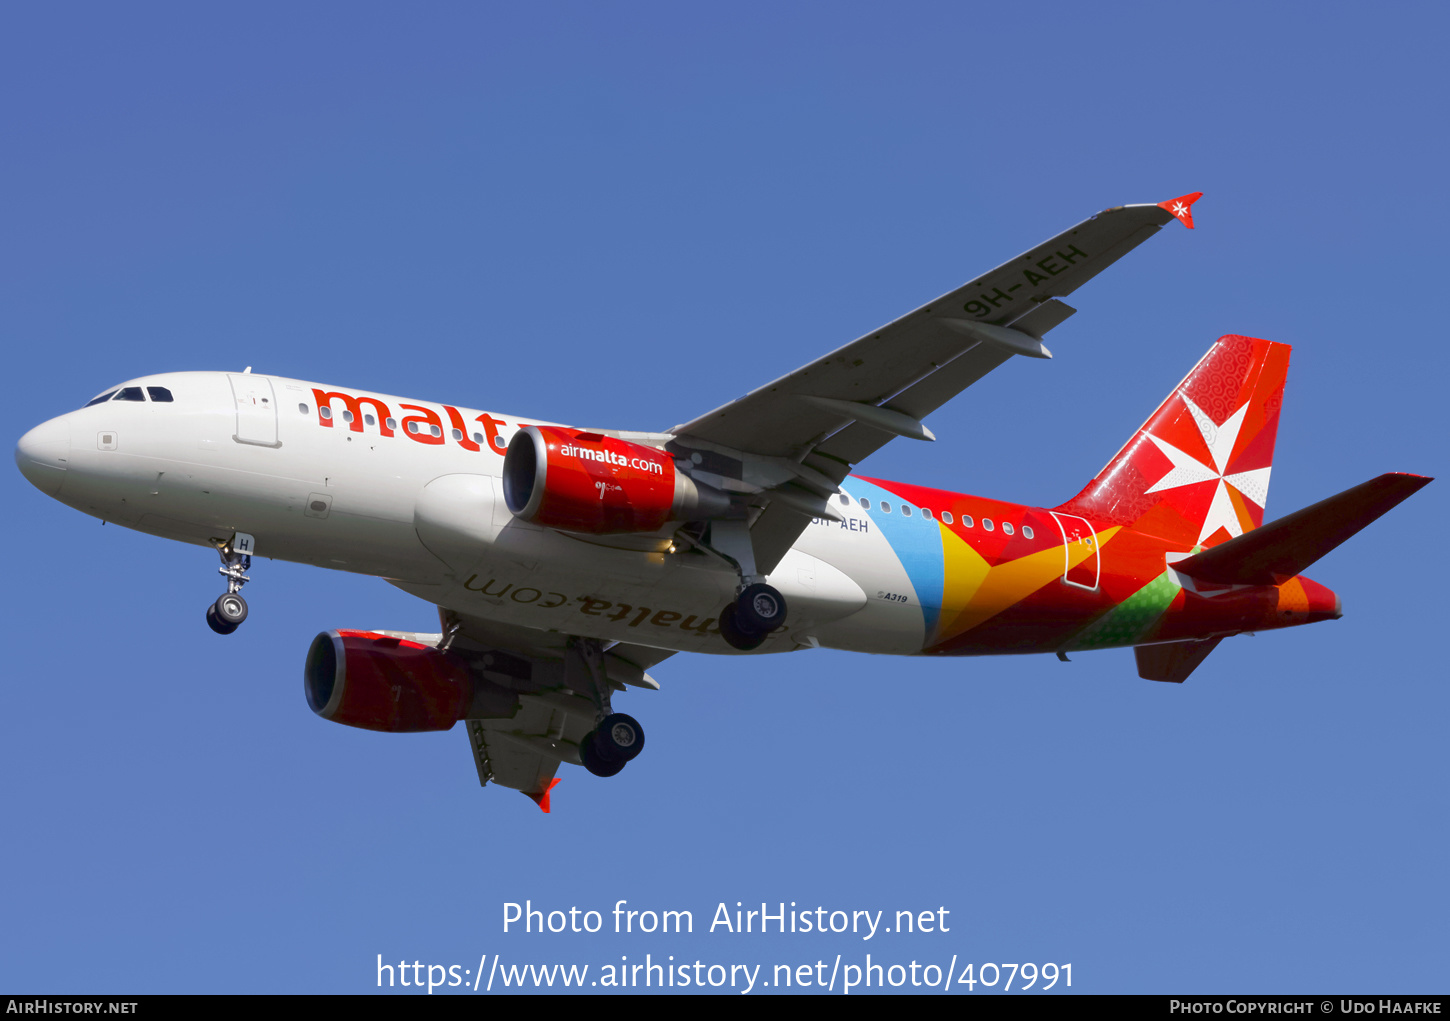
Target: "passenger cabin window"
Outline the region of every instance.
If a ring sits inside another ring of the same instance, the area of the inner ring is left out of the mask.
[[[849,495],[843,493],[839,495],[839,501],[842,505],[849,506],[851,501]]]
[[[385,426],[390,430],[396,430],[397,426],[397,420],[391,416],[385,419]]]
[[[923,508],[922,511],[923,516],[929,519],[933,517],[933,514],[930,508]]]
[[[88,401],[84,406],[88,407],[103,403],[111,399],[117,391],[111,390]]]
[[[882,512],[887,514],[891,513],[891,505],[887,501],[882,501],[880,505]]]
[[[342,417],[345,423],[351,423],[354,419],[353,413],[349,410],[343,410]]]
[[[912,507],[908,505],[902,505],[902,512],[903,516],[908,517],[912,516]]]
[[[369,413],[364,415],[365,425],[372,426],[376,424],[375,416]]]
[[[298,409],[301,414],[306,415],[309,413],[309,406],[304,402],[298,404]]]
[[[949,525],[953,524],[954,518],[952,512],[948,511],[943,511],[941,514],[941,520]]]
[[[332,420],[332,410],[329,406],[321,405],[319,407],[319,416],[325,420]]]
[[[1034,539],[1034,532],[1031,526],[1025,525],[1022,528],[1023,537],[1029,540]]]
[[[149,397],[152,402],[165,403],[173,402],[173,397],[171,392],[168,388],[159,386],[148,386],[146,390]]]
[[[984,518],[982,521],[982,525],[985,530],[990,531],[994,530],[994,522],[989,518]]]
[[[1010,535],[1014,534],[1014,527],[1011,523],[1005,522],[1002,525],[1002,529],[1005,534]]]
[[[145,398],[142,391],[142,387],[126,387],[119,390],[113,400],[124,401],[144,402]]]
[[[963,526],[967,528],[972,528],[974,525],[974,520],[972,516],[963,514],[962,521]]]
[[[866,510],[871,510],[871,504],[870,500],[865,498],[861,498],[859,502],[862,508]]]

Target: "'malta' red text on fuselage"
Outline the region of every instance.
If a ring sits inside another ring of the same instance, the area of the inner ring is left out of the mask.
[[[355,396],[339,391],[326,391],[314,387],[312,391],[317,404],[318,425],[328,428],[334,427],[332,402],[342,402],[344,423],[354,432],[364,432],[365,417],[370,425],[375,418],[381,436],[391,438],[400,430],[410,439],[426,445],[444,445],[450,437],[463,449],[476,452],[486,448],[500,457],[504,454],[498,429],[508,423],[485,412],[473,419],[483,430],[471,434],[463,414],[458,408],[448,405],[442,406],[449,419],[451,429],[445,434],[442,419],[436,411],[423,405],[399,403],[398,410],[415,413],[396,419],[386,402],[374,396]],[[363,405],[372,410],[365,415]]]

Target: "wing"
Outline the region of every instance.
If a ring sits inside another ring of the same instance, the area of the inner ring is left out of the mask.
[[[934,439],[920,420],[1014,355],[1050,357],[1040,338],[1076,311],[1060,301],[1175,218],[1193,227],[1189,208],[1199,193],[1163,203],[1125,206],[1106,210],[893,322],[738,399],[674,428],[675,447],[744,459],[761,458],[776,461],[778,483],[759,487],[761,512],[750,529],[759,566],[769,571],[855,465],[897,435]],[[728,483],[728,473],[711,471]]]
[[[486,715],[464,721],[480,784],[492,783],[522,791],[548,812],[556,771],[562,762],[581,764],[578,743],[595,728],[597,709],[570,658],[570,636],[507,625],[439,608],[444,631],[436,639],[447,638],[449,651],[467,664],[476,686],[474,709]],[[622,692],[626,685],[659,689],[645,671],[674,653],[665,650],[618,643],[606,649],[602,663],[611,688]]]

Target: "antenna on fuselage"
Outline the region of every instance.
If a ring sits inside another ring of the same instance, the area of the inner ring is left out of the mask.
[[[249,365],[244,370],[243,374],[250,374],[253,368]]]

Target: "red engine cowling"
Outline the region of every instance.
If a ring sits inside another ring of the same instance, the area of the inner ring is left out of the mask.
[[[657,532],[668,521],[707,520],[723,516],[730,510],[729,498],[722,492],[697,483],[677,469],[672,458],[664,451],[599,434],[555,427],[528,426],[518,431],[510,443],[502,471],[505,501],[512,514],[524,520],[559,529],[594,534]]]
[[[446,731],[465,715],[473,699],[473,685],[467,670],[451,656],[430,646],[366,631],[338,630],[319,633],[309,649],[304,672],[305,693],[311,709],[323,718],[355,727],[386,732]]]

